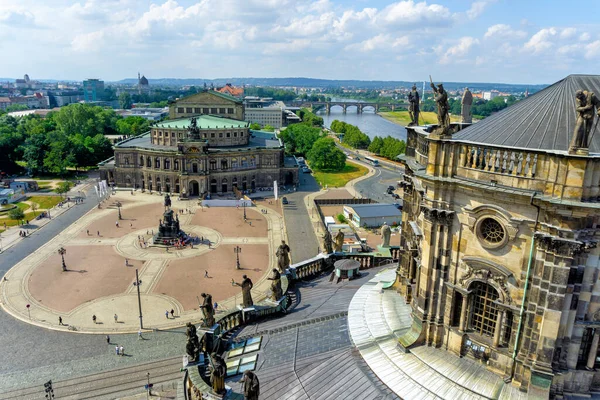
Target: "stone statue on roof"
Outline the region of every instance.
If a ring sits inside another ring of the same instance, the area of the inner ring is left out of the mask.
[[[381,227],[382,243],[382,247],[386,247],[384,248],[390,247],[391,227],[384,222],[383,226]]]
[[[466,123],[472,123],[472,119],[471,108],[473,100],[473,96],[468,87],[466,87],[462,97],[461,104],[461,122]]]
[[[343,229],[339,229],[334,239],[334,248],[335,252],[341,252],[343,247],[344,241],[345,236],[342,230]]]
[[[192,117],[190,120],[190,125],[188,129],[189,135],[192,138],[199,138],[200,136],[200,130],[197,124],[197,122],[196,117]]]
[[[408,95],[409,107],[409,113],[411,120],[409,126],[417,125],[419,124],[418,120],[420,111],[420,97],[416,85],[413,85],[411,91]]]
[[[447,133],[450,125],[448,95],[441,83],[436,86],[430,79],[431,83],[430,84],[434,94],[434,99],[437,105],[438,132],[442,134]]]
[[[582,150],[586,153],[589,146],[590,137],[596,109],[598,109],[598,114],[600,117],[600,102],[593,92],[585,90],[578,90],[575,95],[576,115],[576,122],[572,140],[569,149],[569,153],[575,153]]]

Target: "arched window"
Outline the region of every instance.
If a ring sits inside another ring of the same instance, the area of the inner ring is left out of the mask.
[[[174,168],[177,172],[179,169],[179,160],[175,159],[177,160],[174,160]]]
[[[227,159],[222,159],[221,162],[221,169],[227,169]]]
[[[237,158],[232,158],[231,161],[231,167],[235,169],[236,168],[238,168],[238,162]]]
[[[170,168],[170,159],[166,158],[165,160],[164,158],[164,168],[165,170],[169,170]]]
[[[216,170],[216,164],[217,166],[216,160],[210,160],[210,170]]]
[[[161,158],[157,157],[155,159],[155,168],[158,169],[160,168],[160,159]]]
[[[149,169],[152,165],[152,159],[153,158],[149,157],[147,159],[147,164],[146,164]]]
[[[242,157],[241,160],[241,165],[242,167],[246,167],[248,166],[248,162],[246,157]]]
[[[142,168],[144,165],[144,157],[142,156],[140,156],[139,163],[139,164]]]
[[[474,281],[470,286],[469,290],[472,290],[471,328],[479,334],[493,337],[496,327],[497,317],[498,311],[497,307],[493,302],[498,299],[498,292],[490,285],[486,283],[478,281]]]

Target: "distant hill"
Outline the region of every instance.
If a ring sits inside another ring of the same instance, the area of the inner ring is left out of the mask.
[[[317,87],[321,88],[336,87],[361,88],[367,89],[380,88],[389,89],[401,87],[411,87],[415,82],[420,89],[422,86],[422,82],[403,81],[372,81],[350,80],[335,80],[295,77],[287,78],[231,78],[209,79],[194,78],[188,79],[171,78],[149,79],[150,85],[163,86],[186,86],[190,85],[197,86],[209,85],[221,86],[227,83],[230,83],[236,86],[248,85],[253,86],[283,86],[306,87]],[[510,84],[500,83],[449,82],[443,82],[446,89],[451,90],[460,89],[467,87],[476,91],[495,89],[501,91],[519,92],[527,89],[531,92],[538,91],[549,85]],[[137,78],[129,78],[110,83],[118,84],[131,85],[137,84]],[[425,86],[429,87],[428,82]]]

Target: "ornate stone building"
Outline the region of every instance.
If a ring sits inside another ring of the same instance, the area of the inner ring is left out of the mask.
[[[296,184],[298,180],[298,168],[293,158],[285,158],[283,143],[272,133],[249,130],[249,122],[213,115],[200,115],[168,120],[153,125],[150,132],[121,142],[115,146],[115,156],[99,166],[106,179],[118,187],[131,188],[196,196],[210,193],[221,194],[233,192],[235,186],[241,191],[273,186],[273,181],[286,185]],[[239,102],[235,99],[226,104],[222,94],[218,95],[218,105],[210,104],[215,92],[203,92],[183,99],[171,106],[171,111],[183,108],[185,114],[188,108],[195,110],[195,106],[187,107],[188,104],[204,104],[208,110],[224,108],[234,110],[230,115],[243,115],[243,109],[236,108]]]
[[[413,308],[413,327],[399,342],[406,349],[420,345],[434,346],[464,357],[472,357],[531,395],[546,397],[569,392],[587,393],[600,390],[600,280],[600,250],[596,247],[600,233],[600,136],[590,133],[589,148],[570,149],[577,119],[575,94],[579,90],[600,93],[600,76],[580,76],[572,75],[498,113],[475,124],[452,124],[446,134],[432,126],[409,127],[406,155],[400,156],[406,171],[403,178],[404,200],[401,242],[402,258],[397,272],[400,291]]]

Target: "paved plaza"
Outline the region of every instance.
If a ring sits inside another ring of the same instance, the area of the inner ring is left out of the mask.
[[[181,326],[190,321],[196,323],[201,321],[202,316],[198,306],[198,296],[203,292],[211,293],[221,310],[232,308],[241,302],[240,289],[230,281],[241,282],[244,273],[256,283],[253,294],[257,301],[268,294],[268,283],[263,280],[275,263],[274,250],[285,235],[282,216],[267,205],[246,208],[246,222],[243,217],[244,209],[234,207],[201,207],[194,201],[173,200],[172,209],[178,213],[182,230],[204,241],[200,244],[177,250],[149,246],[150,240],[156,229],[164,211],[162,196],[138,193],[119,192],[104,202],[102,208],[94,208],[74,223],[24,259],[8,272],[0,286],[3,307],[8,313],[26,322],[47,328],[90,333],[114,333],[137,332],[139,325],[137,289],[133,284],[135,280],[135,270],[139,269],[141,300],[145,329],[164,329]],[[60,247],[66,249],[65,260],[68,271],[62,271]],[[236,268],[236,254],[233,250],[239,246],[240,269]],[[118,219],[117,201],[121,204],[122,221]],[[165,317],[165,310],[174,310],[174,316]],[[94,314],[98,318],[95,324],[91,318]],[[65,325],[59,325],[59,315]]]

